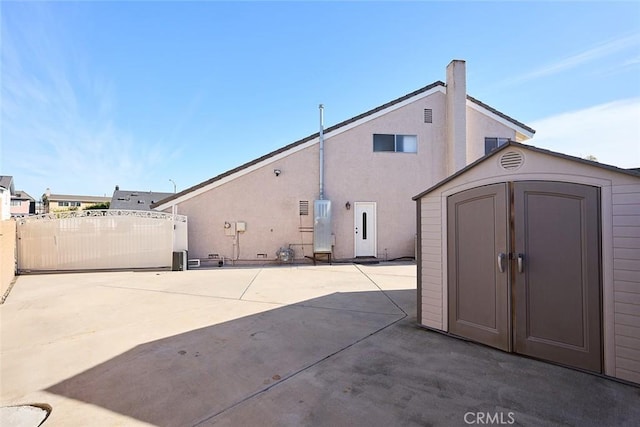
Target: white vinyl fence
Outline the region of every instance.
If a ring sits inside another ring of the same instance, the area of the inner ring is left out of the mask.
[[[18,271],[22,272],[35,271],[159,268],[171,267],[173,251],[187,251],[187,217],[152,211],[104,210],[84,210],[25,217],[17,220]]]

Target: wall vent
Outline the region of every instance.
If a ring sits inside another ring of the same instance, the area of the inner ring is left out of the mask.
[[[424,109],[424,123],[432,123],[432,109]]]
[[[506,153],[502,154],[499,161],[501,167],[505,170],[515,170],[521,167],[524,161],[524,157],[520,152],[514,151],[507,151]]]
[[[299,215],[302,216],[308,216],[309,214],[309,201],[300,201],[299,204]]]

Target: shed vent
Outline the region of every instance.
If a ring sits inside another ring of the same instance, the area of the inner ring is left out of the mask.
[[[518,152],[514,151],[508,151],[500,157],[500,166],[505,170],[514,170],[520,168],[524,162],[524,158],[522,154]]]
[[[424,109],[424,123],[432,123],[432,109]]]

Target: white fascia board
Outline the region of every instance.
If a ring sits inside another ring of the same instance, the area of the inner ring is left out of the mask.
[[[521,142],[533,138],[534,134],[527,130],[504,118],[483,107],[468,99],[466,101],[466,106],[471,108],[479,112],[488,116],[502,124],[506,126],[515,130],[517,134],[520,134],[516,141]]]
[[[247,167],[221,179],[213,182],[207,185],[192,191],[166,203],[158,205],[154,210],[163,210],[190,199],[254,171],[302,150],[319,143],[319,138],[317,137],[302,144],[295,146],[288,150],[270,157],[260,162]],[[332,137],[336,136],[365,123],[376,119],[386,114],[438,92],[445,93],[445,87],[438,85],[438,86],[384,109],[341,127],[333,131],[324,134],[325,141]]]

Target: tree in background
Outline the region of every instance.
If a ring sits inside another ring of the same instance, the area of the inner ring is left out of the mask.
[[[86,210],[96,210],[109,209],[110,205],[110,202],[102,202],[104,203],[100,203],[89,206],[84,209]]]

